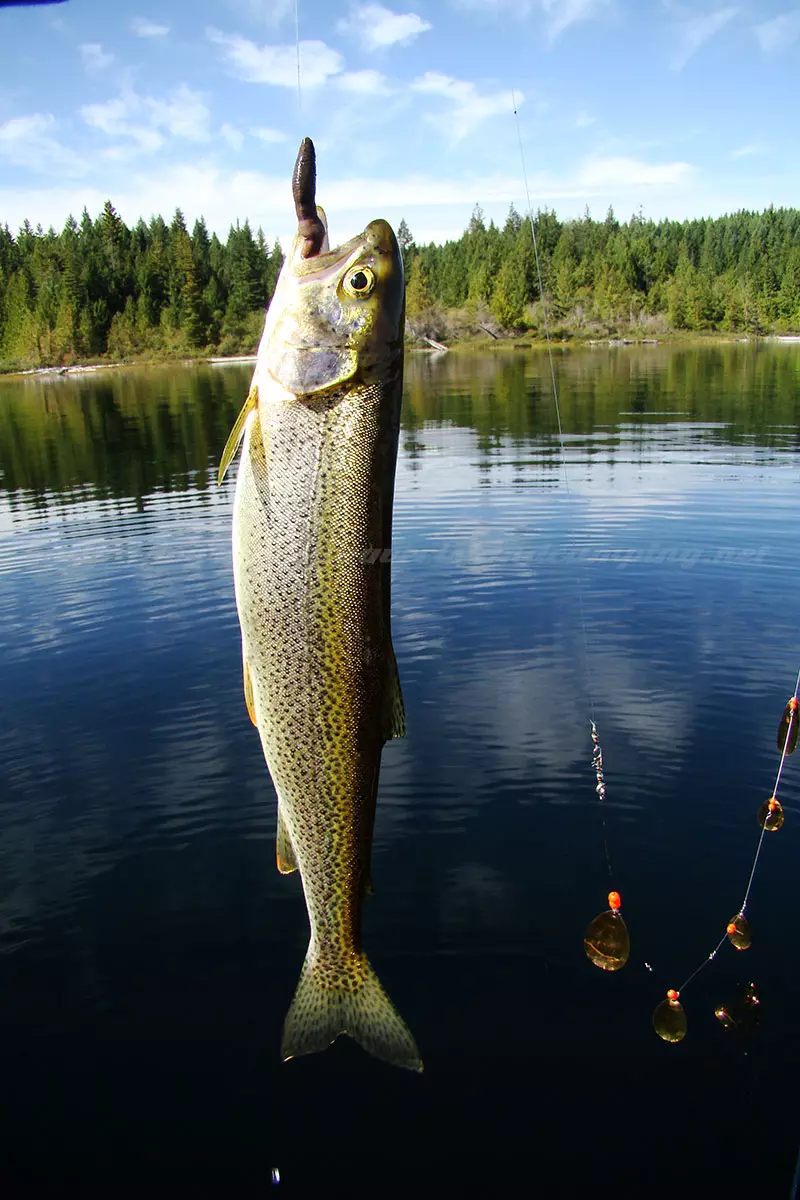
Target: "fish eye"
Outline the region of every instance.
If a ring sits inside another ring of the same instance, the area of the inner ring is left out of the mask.
[[[371,293],[375,285],[375,277],[372,271],[367,267],[362,267],[351,273],[344,281],[343,287],[346,294],[353,298],[364,298]]]

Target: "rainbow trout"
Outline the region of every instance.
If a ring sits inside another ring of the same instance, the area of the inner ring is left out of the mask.
[[[390,631],[390,561],[392,507],[402,385],[404,309],[403,264],[393,229],[383,220],[372,221],[362,233],[337,249],[329,249],[324,213],[315,206],[314,145],[303,141],[293,181],[299,228],[269,306],[250,393],[222,456],[219,480],[243,440],[233,516],[233,562],[236,599],[242,635],[245,698],[278,796],[277,861],[281,873],[300,872],[310,925],[310,940],[300,980],[283,1028],[283,1059],[322,1050],[344,1032],[373,1054],[400,1067],[423,1069],[415,1041],[383,989],[362,948],[362,909],[370,877],[370,855],[383,742],[405,733],[405,719]]]

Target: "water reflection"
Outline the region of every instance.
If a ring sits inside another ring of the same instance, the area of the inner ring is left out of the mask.
[[[674,973],[696,965],[739,899],[758,830],[755,814],[774,780],[775,729],[796,673],[798,357],[796,347],[630,348],[557,356],[567,454],[566,477],[541,354],[410,356],[399,462],[393,578],[394,628],[410,737],[385,749],[374,849],[374,883],[382,902],[367,913],[369,945],[384,948],[375,968],[424,1047],[432,1078],[412,1100],[395,1082],[364,1089],[363,1062],[335,1049],[321,1068],[280,1073],[274,1036],[290,999],[307,933],[292,881],[279,879],[273,868],[274,798],[243,703],[229,549],[233,476],[214,488],[215,465],[249,382],[249,367],[146,370],[55,380],[0,380],[0,978],[8,1104],[2,1112],[9,1145],[30,1160],[39,1124],[62,1131],[61,1156],[80,1156],[87,1128],[103,1127],[107,1154],[133,1153],[129,1129],[171,1128],[176,1159],[196,1173],[240,1161],[260,1180],[280,1160],[283,1180],[319,1178],[354,1120],[378,1158],[395,1160],[397,1138],[434,1156],[449,1146],[444,1182],[469,1189],[476,1176],[459,1148],[467,1137],[496,1161],[537,1130],[543,1156],[564,1163],[596,1126],[598,1089],[612,1096],[630,1137],[630,1173],[640,1190],[703,1163],[721,1184],[783,1188],[796,1155],[791,1119],[776,1134],[768,1167],[744,1147],[726,1177],[724,1112],[734,1094],[755,1121],[779,1102],[791,1116],[799,987],[786,948],[800,905],[790,885],[797,853],[795,760],[786,766],[786,827],[771,841],[750,909],[765,1016],[757,1040],[771,1048],[742,1098],[739,1067],[715,1052],[713,1007],[735,993],[735,967],[721,956],[693,998],[710,1019],[690,1014],[690,1035],[667,1067],[649,1017]],[[596,979],[582,952],[583,933],[608,891],[587,729],[592,703],[604,743],[610,844],[633,944],[624,980]],[[656,1089],[677,1122],[669,1160],[641,1114]],[[514,1030],[511,1050],[476,1049],[476,1034],[503,1023]],[[308,1112],[309,1089],[329,1103],[327,1124]],[[385,1167],[375,1167],[376,1191],[391,1195]],[[113,1069],[103,1065],[97,1045],[116,1047]],[[308,1166],[308,1136],[319,1149],[319,1168]]]
[[[155,491],[201,491],[212,486],[212,469],[249,381],[250,366],[225,368],[143,368],[64,377],[0,378],[0,468],[12,509],[24,502],[41,507],[53,496],[132,497],[139,505]],[[659,448],[673,448],[678,417],[698,450],[727,444],[777,448],[796,446],[800,435],[799,365],[795,346],[742,346],[675,348],[646,346],[556,353],[563,428],[571,452],[613,464],[617,451],[627,445],[635,458],[637,444],[657,460]],[[437,443],[420,431],[441,427],[468,429],[478,467],[514,466],[514,448],[532,449],[544,475],[561,469],[547,358],[540,352],[432,355],[411,352],[407,361],[402,444],[408,466],[427,456]]]
[[[226,372],[204,369],[151,368],[101,371],[84,375],[0,380],[0,462],[3,490],[9,494],[13,510],[20,502],[42,508],[55,496],[72,499],[130,497],[140,506],[154,492],[202,491],[212,486],[210,463],[224,445],[236,402],[236,385],[242,386],[248,376],[247,369],[228,368]]]
[[[595,348],[590,352],[556,351],[556,367],[564,433],[580,437],[599,434],[613,440],[595,447],[594,454],[613,444],[614,432],[646,422],[648,442],[657,426],[674,421],[676,416],[707,427],[698,440],[714,444],[754,444],[765,447],[797,445],[800,411],[797,385],[800,368],[796,346],[715,346]],[[427,423],[448,423],[474,430],[482,456],[498,448],[497,436],[523,443],[533,435],[546,443],[558,433],[545,350],[529,353],[441,355],[410,355],[404,411],[404,428],[414,433]]]

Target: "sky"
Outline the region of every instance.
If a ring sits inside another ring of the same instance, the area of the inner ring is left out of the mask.
[[[786,8],[786,0],[745,0],[741,4],[685,3],[673,0],[405,0],[390,5],[343,0],[97,0],[69,0],[44,8],[0,8],[0,221],[15,231],[25,218],[60,230],[69,214],[97,214],[109,198],[127,224],[181,208],[190,226],[200,214],[222,238],[237,218],[287,246],[295,229],[290,177],[300,138],[311,135],[318,151],[318,200],[326,208],[333,242],[345,240],[380,215],[395,225],[404,217],[418,243],[460,237],[476,204],[502,224],[512,203],[523,213],[530,206],[553,208],[560,217],[604,216],[610,204],[621,220],[641,210],[646,217],[681,219],[800,203],[797,105],[800,74],[800,7]]]

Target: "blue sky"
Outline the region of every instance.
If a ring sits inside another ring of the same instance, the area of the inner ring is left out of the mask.
[[[69,0],[53,7],[0,9],[0,220],[15,230],[24,218],[61,228],[68,213],[97,212],[109,197],[127,223],[181,207],[190,223],[201,212],[222,237],[237,217],[286,244],[294,229],[289,180],[300,137],[310,134],[318,148],[318,199],[327,208],[333,240],[342,241],[378,215],[396,224],[405,216],[418,242],[460,236],[476,203],[501,222],[513,201],[521,211],[527,204],[511,93],[516,95],[532,205],[553,207],[561,217],[604,214],[610,203],[623,219],[642,207],[646,216],[683,218],[770,205],[800,205],[797,117],[800,73],[800,8],[766,0],[724,5],[655,0],[410,0],[385,5],[344,0],[298,0],[302,92],[298,100],[294,0]]]

